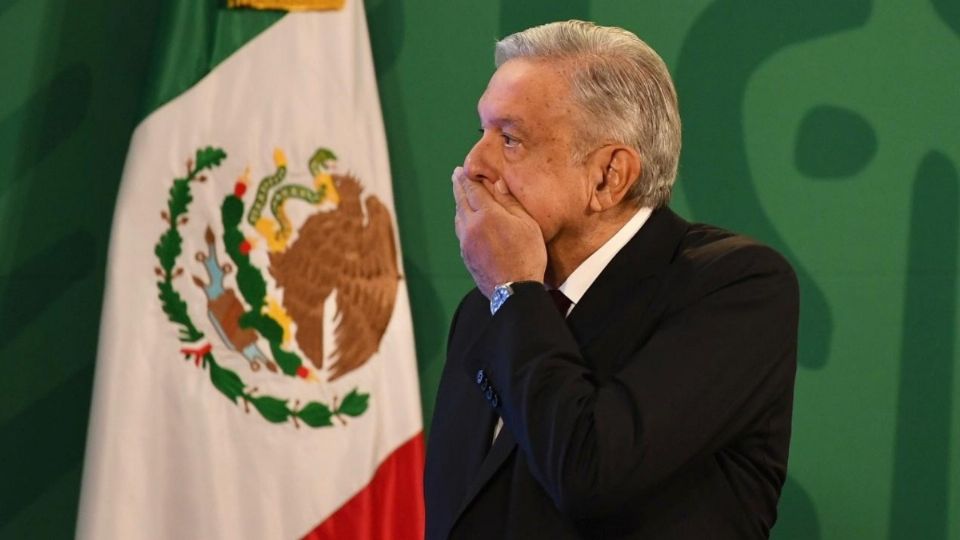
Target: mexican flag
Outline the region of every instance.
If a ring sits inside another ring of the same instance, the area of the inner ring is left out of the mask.
[[[77,534],[81,539],[166,539],[423,538],[422,424],[413,334],[392,196],[391,177],[363,6],[358,0],[318,2],[327,10],[284,13],[222,8],[218,0],[171,1],[150,96],[152,107],[132,137],[115,213]],[[307,8],[310,0],[296,0],[285,7]]]

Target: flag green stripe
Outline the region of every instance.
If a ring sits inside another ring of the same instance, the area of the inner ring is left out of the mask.
[[[141,117],[145,117],[158,108],[183,93],[199,81],[238,49],[281,18],[285,12],[224,8],[222,0],[177,0],[169,7],[161,21],[156,43],[150,82],[147,87]]]

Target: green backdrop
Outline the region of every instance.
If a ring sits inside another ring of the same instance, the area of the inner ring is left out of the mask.
[[[716,0],[442,1],[368,0],[367,13],[391,155],[405,270],[413,306],[426,423],[431,416],[449,318],[471,281],[459,262],[448,178],[476,137],[475,103],[491,72],[494,39],[536,23],[577,17],[630,28],[662,53],[676,79],[684,122],[684,150],[673,208],[689,218],[734,228],[779,248],[796,266],[802,285],[801,349],[790,473],[774,538],[960,539],[960,378],[954,375],[957,364],[958,247],[960,230],[960,4],[955,0]],[[0,0],[0,321],[0,538],[65,538],[73,536],[111,214],[128,140],[146,100],[145,85],[163,1]]]

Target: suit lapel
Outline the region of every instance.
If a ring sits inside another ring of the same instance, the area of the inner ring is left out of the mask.
[[[655,292],[656,275],[670,263],[689,224],[666,207],[654,211],[641,229],[608,264],[571,312],[567,322],[582,351],[590,348],[594,341],[608,329],[616,325],[614,321],[629,321],[631,315],[642,314],[652,299]]]
[[[454,524],[494,474],[514,451],[517,445],[515,440],[507,428],[503,427],[500,432],[470,485],[463,501],[453,521]]]
[[[666,208],[654,211],[648,221],[611,261],[577,304],[567,319],[567,324],[585,356],[600,371],[610,371],[618,351],[624,344],[619,340],[597,340],[605,331],[622,325],[613,322],[639,320],[657,292],[655,275],[669,264],[689,224]],[[504,427],[480,465],[452,522],[452,527],[494,474],[515,451],[517,444],[509,429]],[[479,316],[485,321],[478,327],[485,327],[490,320]]]

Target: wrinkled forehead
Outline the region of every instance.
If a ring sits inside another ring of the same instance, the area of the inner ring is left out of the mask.
[[[560,62],[513,59],[501,65],[493,75],[478,102],[478,112],[482,121],[487,121],[517,125],[529,124],[540,121],[557,120],[561,117],[569,117],[575,112],[570,90],[569,77],[569,67]]]

